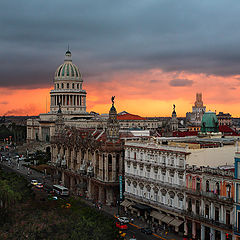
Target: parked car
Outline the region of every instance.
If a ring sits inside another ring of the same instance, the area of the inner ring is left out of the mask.
[[[37,185],[38,183],[38,181],[36,180],[31,180],[31,184],[33,185]]]
[[[54,196],[50,194],[48,196],[48,200],[58,200],[58,197],[56,196]]]
[[[124,230],[128,229],[128,226],[125,224],[119,223],[121,222],[116,222],[116,227],[120,229]]]
[[[152,234],[152,230],[149,228],[141,228],[140,231],[145,234],[150,235]]]
[[[42,183],[38,183],[34,186],[37,188],[42,189],[43,188],[43,184]]]
[[[26,157],[23,155],[22,154],[20,158],[19,156],[19,160],[21,161],[26,160]]]
[[[129,219],[126,217],[119,217],[118,220],[119,222],[124,223],[129,223]]]

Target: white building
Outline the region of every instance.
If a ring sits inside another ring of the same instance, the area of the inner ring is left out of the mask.
[[[125,208],[125,210],[129,210],[148,221],[152,223],[171,226],[177,232],[184,232],[184,228],[183,224],[184,220],[183,214],[185,207],[185,200],[186,198],[183,190],[186,185],[185,179],[186,157],[189,153],[184,149],[173,147],[164,146],[151,142],[151,143],[136,141],[127,141],[125,144],[125,199],[122,204]]]

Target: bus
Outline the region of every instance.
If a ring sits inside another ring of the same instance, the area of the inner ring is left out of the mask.
[[[59,195],[66,196],[70,195],[69,194],[69,192],[68,188],[65,187],[60,185],[53,185],[53,191]]]

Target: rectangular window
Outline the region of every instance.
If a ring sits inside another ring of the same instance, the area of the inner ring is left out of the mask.
[[[229,225],[230,225],[230,211],[228,210],[226,210],[226,224]]]
[[[237,186],[237,202],[240,203],[240,185],[238,183]]]
[[[216,207],[215,210],[215,221],[219,221],[219,208]]]
[[[237,162],[237,178],[240,179],[240,162]]]

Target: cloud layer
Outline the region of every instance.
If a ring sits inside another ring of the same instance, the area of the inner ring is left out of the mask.
[[[17,89],[34,89],[51,89],[55,69],[63,62],[64,53],[69,43],[74,63],[79,66],[84,78],[86,87],[90,89],[88,97],[92,99],[99,99],[96,94],[100,94],[95,89],[104,86],[103,91],[107,96],[113,94],[113,89],[130,100],[136,98],[144,98],[149,101],[155,98],[162,101],[164,97],[173,101],[183,99],[187,103],[191,103],[196,91],[207,92],[209,101],[216,104],[223,102],[239,102],[233,92],[238,90],[239,84],[236,79],[240,74],[240,50],[239,46],[240,32],[238,24],[239,20],[240,1],[208,0],[199,1],[177,0],[168,1],[164,0],[123,1],[101,0],[79,1],[75,0],[65,1],[61,0],[41,1],[16,0],[10,1],[2,0],[0,11],[0,54],[0,89],[4,95],[15,94]],[[93,107],[101,103],[102,99],[89,103]],[[193,94],[188,98],[185,91],[191,90]],[[8,101],[12,105],[11,101],[17,95],[13,95]],[[222,95],[221,91],[230,91],[224,94]],[[3,102],[1,106],[9,106]],[[127,96],[121,91],[127,91]],[[0,99],[1,103],[6,99]]]

